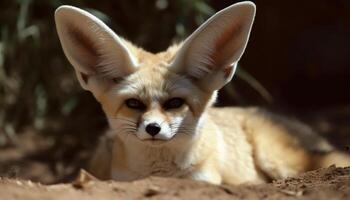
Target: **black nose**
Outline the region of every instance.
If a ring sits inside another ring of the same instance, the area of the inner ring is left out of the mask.
[[[158,134],[160,132],[161,128],[159,124],[155,123],[151,123],[147,125],[146,128],[146,132],[152,136],[154,136]]]

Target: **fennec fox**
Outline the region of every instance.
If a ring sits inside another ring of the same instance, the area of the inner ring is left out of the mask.
[[[138,179],[152,175],[186,178],[205,181],[216,184],[224,183],[229,184],[256,183],[292,175],[321,166],[321,161],[327,162],[319,156],[314,156],[308,151],[305,137],[311,137],[310,130],[303,134],[293,131],[293,127],[303,125],[277,117],[254,108],[247,109],[239,108],[211,108],[219,89],[230,81],[236,69],[237,63],[245,50],[255,15],[255,5],[251,2],[241,2],[222,10],[209,19],[182,43],[171,47],[164,52],[153,54],[135,46],[118,36],[100,20],[87,12],[71,6],[62,6],[57,9],[55,15],[57,30],[65,55],[73,66],[81,86],[92,93],[102,107],[108,119],[110,128],[101,142],[91,163],[91,172],[100,178],[126,181]],[[314,146],[327,146],[326,142],[316,136],[311,136]],[[336,154],[341,157],[346,155]]]

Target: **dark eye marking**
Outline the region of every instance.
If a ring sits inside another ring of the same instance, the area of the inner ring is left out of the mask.
[[[141,101],[137,99],[133,98],[129,98],[131,99],[127,99],[125,102],[126,106],[129,108],[139,110],[144,110],[146,109],[146,105]]]
[[[185,100],[181,98],[177,97],[173,98],[172,98],[168,100],[163,104],[163,108],[166,110],[180,108],[185,102]]]
[[[121,77],[114,77],[116,78],[112,78],[113,83],[117,84],[121,83],[124,79]]]

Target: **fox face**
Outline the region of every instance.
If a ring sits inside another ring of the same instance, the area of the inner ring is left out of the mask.
[[[182,43],[171,47],[167,50],[157,54],[153,54],[135,46],[117,35],[101,21],[86,11],[70,6],[62,6],[56,10],[55,17],[57,30],[65,55],[73,66],[81,86],[92,93],[100,103],[108,119],[112,134],[116,134],[126,142],[133,141],[153,145],[169,144],[190,141],[198,135],[201,125],[201,120],[205,115],[205,109],[214,102],[217,90],[230,81],[234,73],[238,62],[243,53],[247,43],[255,14],[255,5],[250,2],[243,2],[231,6],[219,12],[209,19]]]
[[[107,116],[111,129],[115,131],[122,139],[129,140],[134,140],[153,145],[160,145],[167,141],[175,141],[175,137],[184,139],[188,137],[193,137],[203,110],[208,101],[199,100],[212,97],[202,91],[187,78],[172,72],[168,70],[164,62],[158,64],[154,63],[150,66],[145,65],[132,74],[111,84],[110,88],[98,98]]]

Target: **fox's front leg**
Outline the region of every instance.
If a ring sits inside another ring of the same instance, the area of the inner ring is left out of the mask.
[[[196,169],[195,169],[188,175],[184,178],[194,179],[193,180],[203,181],[218,185],[222,183],[222,177],[218,170],[218,168],[216,168],[211,164],[213,163],[205,163],[205,164]]]
[[[218,185],[222,183],[222,179],[220,174],[216,171],[206,170],[202,170],[191,173],[188,177],[185,178],[187,178],[199,181],[203,181]]]

